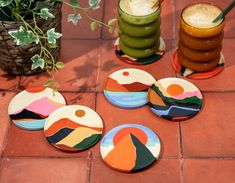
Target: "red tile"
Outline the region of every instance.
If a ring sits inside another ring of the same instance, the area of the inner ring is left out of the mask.
[[[56,81],[60,83],[61,87],[58,90],[65,91],[78,91],[82,92],[95,91],[96,89],[96,84],[98,68],[99,56],[99,41],[85,40],[62,40],[61,56],[61,60],[65,63],[65,67],[59,71],[56,75]],[[21,80],[21,89],[28,87],[38,86],[42,85],[45,81],[49,79],[49,75],[47,73],[43,73],[35,76],[23,77]]]
[[[225,32],[225,37],[230,38],[234,38],[235,36],[235,21],[234,17],[235,15],[235,11],[231,11],[226,17],[226,25],[224,30]],[[182,0],[180,1],[175,1],[176,13],[176,33],[177,38],[178,38],[179,22],[180,17],[182,9],[185,7],[190,4],[197,3],[199,3],[194,1],[196,0]],[[198,1],[201,2],[209,2],[214,4],[224,9],[230,2],[231,4],[231,0],[222,0],[224,1],[218,0],[206,0],[202,1]]]
[[[225,39],[223,42],[223,51],[222,51],[225,58],[225,67],[223,71],[218,75],[212,78],[203,80],[188,80],[195,84],[203,91],[233,91],[235,90],[235,86],[232,78],[234,77],[235,67],[234,59],[232,58],[235,58],[235,54],[234,49],[235,39]],[[182,76],[178,76],[181,77],[182,79]]]
[[[173,21],[173,1],[171,0],[165,0],[162,5],[162,9],[161,16],[162,20],[161,25],[161,37],[169,39],[174,38],[173,28],[174,30]],[[118,0],[111,0],[113,1],[107,0],[109,1],[105,1],[105,14],[104,18],[105,22],[113,18],[118,18]],[[103,29],[103,32],[102,37],[105,39],[115,39],[118,35],[117,33],[113,34],[110,34],[108,30],[109,29]],[[118,30],[118,25],[117,28]]]
[[[184,182],[189,183],[217,183],[230,183],[235,182],[235,177],[234,173],[235,165],[235,160],[217,160],[219,159],[212,160],[208,159],[198,160],[193,160],[189,159],[191,160],[185,160],[184,163],[184,169],[183,167],[184,175]]]
[[[91,30],[90,25],[91,21],[85,16],[85,14],[80,11],[79,12],[83,18],[79,21],[77,26],[74,26],[72,23],[67,21],[67,18],[68,14],[74,13],[72,8],[64,4],[63,7],[62,27],[63,39],[99,39],[101,34],[101,29],[99,26],[93,33]],[[93,11],[91,10],[90,16],[98,20],[101,20],[102,22],[103,7],[104,5],[103,1],[101,1],[99,9]],[[79,4],[80,3],[82,7],[87,7],[89,6],[87,2],[89,2],[86,0],[79,0]]]
[[[5,151],[4,150],[3,156],[12,157],[87,157],[89,152],[89,150],[84,151],[79,153],[67,153],[57,150],[46,141],[43,131],[29,131],[23,130],[19,128],[12,124],[9,131],[8,140]],[[64,93],[65,98],[67,99],[67,103],[70,104],[75,104],[84,105],[86,106],[94,109],[95,94],[74,94]]]
[[[130,183],[144,183],[142,182],[151,183],[180,183],[180,169],[179,160],[173,159],[162,159],[157,163],[156,163],[148,169],[145,170],[141,172],[130,174],[132,173],[124,173],[116,171],[107,166],[101,159],[96,159],[92,161],[91,178],[91,183],[110,183],[110,181],[113,183],[127,182]]]
[[[86,183],[88,179],[88,170],[87,165],[88,163],[86,158],[82,158],[54,159],[29,159],[25,158],[15,159],[11,159],[5,158],[3,161],[0,180],[1,183],[40,183],[44,182],[45,183],[67,183],[65,182],[74,183]]]
[[[235,93],[205,93],[204,96],[204,106],[202,111],[196,116],[190,120],[185,122],[181,123],[183,143],[183,153],[184,157],[235,157],[235,125],[234,121],[235,115],[234,110],[235,97]]]
[[[0,137],[0,155],[1,155],[6,145],[7,140],[7,136],[10,125],[10,120],[8,114],[8,106],[10,102],[14,95],[14,93],[2,92],[0,92],[0,102],[1,110],[0,114],[1,118]]]
[[[19,82],[20,78],[19,76],[15,76],[9,75],[1,70],[0,71],[0,90],[4,90],[15,91],[17,89]]]
[[[102,117],[105,123],[105,131],[106,133],[113,128],[119,125],[130,123],[134,123],[143,125],[151,129],[156,133],[157,133],[161,141],[162,150],[161,152],[161,156],[166,157],[178,157],[179,151],[179,127],[177,122],[171,122],[161,118],[152,113],[150,109],[146,106],[136,109],[132,109],[128,110],[119,108],[112,105],[106,100],[103,94],[98,94],[97,103],[96,107],[97,111]],[[100,157],[99,145],[98,145],[92,150],[95,157]]]
[[[99,76],[98,90],[101,91],[103,90],[103,86],[106,81],[107,78],[111,73],[120,69],[129,68],[135,68],[144,70],[148,72],[153,75],[156,79],[158,79],[166,77],[170,77],[174,76],[174,72],[171,66],[172,48],[173,43],[169,40],[165,40],[166,46],[166,52],[164,56],[161,59],[154,63],[148,65],[144,65],[140,66],[136,65],[128,64],[118,59],[115,54],[114,49],[114,41],[103,41],[103,43],[101,49],[101,66]]]

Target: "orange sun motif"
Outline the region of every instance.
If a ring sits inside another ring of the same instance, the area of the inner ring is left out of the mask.
[[[168,86],[167,89],[167,93],[172,96],[176,96],[181,94],[184,93],[184,88],[177,84],[172,84]]]
[[[43,91],[47,88],[45,87],[32,87],[34,88],[29,88],[25,90],[30,93],[35,93]]]
[[[83,110],[77,110],[75,113],[75,114],[77,117],[81,117],[85,116],[86,112]]]
[[[124,128],[118,131],[115,135],[113,139],[113,142],[116,147],[116,143],[117,145],[119,141],[126,136],[131,134],[135,136],[137,138],[144,144],[146,144],[148,139],[146,134],[141,129],[132,127],[128,127]]]

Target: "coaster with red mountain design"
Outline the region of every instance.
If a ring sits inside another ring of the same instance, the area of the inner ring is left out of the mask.
[[[71,106],[66,106],[59,109],[54,112],[50,115],[46,121],[44,128],[44,133],[48,142],[56,148],[63,151],[72,152],[77,152],[88,149],[94,145],[98,142],[102,135],[103,127],[103,123],[101,118],[96,112],[89,108],[84,106],[78,105],[69,105]]]
[[[114,105],[123,108],[135,108],[140,107],[146,104],[147,104],[147,93],[150,86],[156,81],[154,77],[148,73],[144,71],[139,69],[128,68],[126,69],[119,70],[109,75],[109,76],[106,83],[104,87],[104,94],[108,101]]]
[[[107,133],[104,137],[101,142],[100,149],[101,155],[103,159],[108,165],[117,170],[125,172],[136,172],[144,169],[148,167],[154,163],[159,157],[161,148],[160,141],[157,135],[150,129],[144,126],[136,124],[124,124],[126,125],[121,125],[114,128]]]
[[[35,87],[33,88],[29,88],[17,94],[11,101],[8,108],[8,113],[13,123],[17,126],[26,130],[39,130],[44,128],[44,124],[46,120],[47,117],[54,111],[61,107],[66,105],[66,102],[63,96],[58,92],[55,92],[53,95],[53,91],[51,88],[41,87]]]

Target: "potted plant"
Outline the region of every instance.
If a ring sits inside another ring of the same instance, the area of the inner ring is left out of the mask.
[[[91,22],[90,27],[93,32],[97,26],[105,26],[109,28],[110,32],[113,32],[116,19],[112,19],[106,24],[90,16],[90,11],[98,9],[99,7],[100,0],[88,0],[88,7],[84,7],[80,6],[79,0],[68,0],[70,1],[62,0],[0,0],[0,68],[10,74],[19,75],[28,75],[37,73],[45,70],[52,76],[49,80],[45,82],[45,86],[52,86],[53,90],[59,87],[59,83],[55,82],[54,76],[58,69],[63,68],[64,66],[63,62],[58,61],[60,48],[61,28],[61,8],[62,4],[71,7],[72,13],[68,15],[67,20],[76,26],[78,22],[82,17],[82,14],[86,16]]]

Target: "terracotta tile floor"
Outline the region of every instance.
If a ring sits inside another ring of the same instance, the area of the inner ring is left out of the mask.
[[[225,70],[219,75],[211,79],[192,82],[198,86],[203,92],[205,102],[202,110],[196,117],[184,122],[171,122],[155,117],[147,107],[134,110],[125,110],[114,107],[105,99],[102,93],[102,86],[107,76],[112,72],[121,68],[136,67],[122,62],[115,57],[113,50],[113,42],[117,35],[110,35],[106,29],[101,28],[92,33],[89,29],[89,24],[84,20],[75,28],[66,22],[66,17],[63,18],[63,30],[64,36],[62,42],[61,60],[66,63],[66,67],[56,76],[61,85],[60,90],[67,99],[68,104],[82,104],[94,109],[101,115],[105,123],[106,132],[117,125],[125,123],[137,123],[146,125],[155,131],[160,137],[163,148],[160,161],[144,171],[134,174],[120,173],[109,168],[100,158],[99,143],[92,148],[81,153],[70,154],[57,151],[46,142],[41,131],[30,132],[19,129],[10,123],[7,112],[7,108],[10,100],[17,92],[27,87],[40,85],[49,77],[45,73],[28,77],[13,77],[0,72],[0,152],[1,156],[0,165],[0,183],[7,183],[121,183],[140,183],[144,182],[149,183],[231,183],[235,182],[235,115],[233,106],[235,102],[235,85],[234,78],[235,66],[234,62],[235,54],[235,10],[228,15],[223,46],[223,50],[226,60]],[[200,2],[195,0],[165,0],[163,6],[161,31],[167,46],[167,52],[161,60],[151,65],[137,67],[147,71],[158,79],[166,77],[176,76],[170,65],[172,53],[177,43],[178,33],[178,20],[180,12],[185,5],[194,2]],[[106,21],[110,18],[117,16],[117,0],[103,0],[99,10],[94,13],[95,16]],[[231,0],[213,0],[214,3],[224,7]],[[68,9],[63,7],[64,16],[69,13]],[[86,4],[86,0],[81,0]]]

